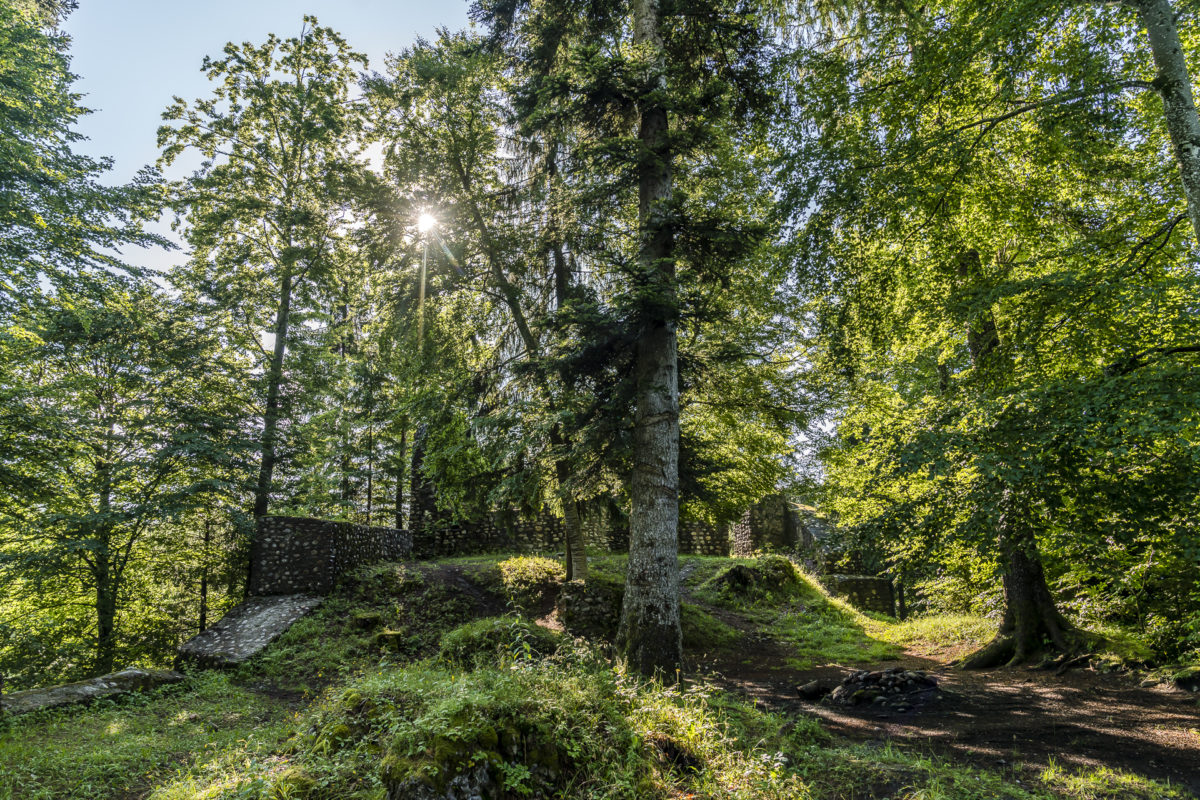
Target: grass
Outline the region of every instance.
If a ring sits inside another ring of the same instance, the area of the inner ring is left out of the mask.
[[[143,795],[183,767],[234,751],[240,758],[270,753],[285,740],[296,705],[234,684],[226,674],[209,672],[191,676],[187,683],[113,701],[100,701],[85,709],[60,709],[0,721],[0,798],[7,800],[57,800],[68,797],[78,800]]]
[[[878,639],[922,656],[952,658],[986,644],[996,633],[996,623],[982,616],[966,614],[934,614],[910,618],[901,622],[893,622],[870,619],[864,621],[865,629]]]

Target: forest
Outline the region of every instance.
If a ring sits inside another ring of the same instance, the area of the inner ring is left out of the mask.
[[[1117,671],[1185,680],[1200,673],[1200,136],[1192,76],[1200,75],[1200,7],[1188,0],[472,0],[469,27],[399,47],[377,64],[312,15],[278,20],[282,34],[197,56],[211,89],[163,108],[158,160],[124,185],[109,182],[110,161],[81,154],[77,123],[87,112],[61,26],[76,4],[59,0],[0,0],[0,693],[90,678],[126,667],[171,668],[178,647],[244,600],[257,519],[273,514],[410,530],[483,518],[557,517],[563,541],[534,565],[558,582],[610,583],[620,609],[602,656],[629,684],[667,693],[637,712],[661,721],[695,664],[696,622],[740,630],[710,562],[679,558],[676,530],[688,520],[726,529],[763,498],[780,494],[830,523],[829,570],[885,576],[902,589],[911,620],[971,620],[973,636],[953,654],[956,669],[1060,669],[1115,659]],[[778,767],[770,781],[813,780],[809,789],[747,788],[713,766],[702,782],[668,790],[629,778],[629,795],[563,782],[543,764],[498,762],[505,797],[1019,797],[1013,783],[978,794],[820,791],[811,774]],[[153,797],[459,797],[351,785],[311,764],[316,783],[262,783],[262,795],[197,785]],[[628,555],[599,553],[585,541],[583,519],[599,510],[628,526]],[[521,621],[523,581],[499,561],[519,657],[537,652],[542,633]],[[592,687],[578,641],[572,655],[518,680]],[[315,678],[303,691],[327,698],[310,730],[328,754],[333,709],[364,708]],[[172,249],[171,269],[139,267],[124,255],[141,246]],[[393,701],[428,686],[407,672],[388,690]],[[230,698],[250,684],[208,676],[207,691]],[[463,639],[439,634],[407,654],[415,658]],[[0,740],[0,797],[52,797],[7,786]],[[1177,794],[1070,793],[1055,798],[1187,797]],[[417,575],[425,584],[465,568],[449,563]],[[665,776],[694,755],[660,751]],[[142,786],[79,796],[151,797]],[[758,553],[752,582],[779,556]],[[1182,752],[1200,757],[1196,728]]]

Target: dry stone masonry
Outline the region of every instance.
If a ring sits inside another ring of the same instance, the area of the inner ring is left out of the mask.
[[[304,593],[321,595],[330,593],[342,576],[360,567],[383,561],[405,559],[413,553],[413,537],[409,532],[391,528],[369,527],[342,522],[305,518],[272,516],[261,518],[251,550],[251,573],[249,594],[254,596]]]
[[[215,625],[190,640],[179,648],[180,659],[204,665],[220,667],[236,665],[257,654],[292,625],[319,605],[322,598],[306,595],[283,595],[285,596],[250,597],[227,614]]]

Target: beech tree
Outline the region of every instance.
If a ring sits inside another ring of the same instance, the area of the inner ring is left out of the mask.
[[[1103,491],[1110,504],[1097,503],[1100,462],[1147,486],[1186,480],[1194,461],[1177,437],[1196,423],[1187,403],[1165,401],[1166,381],[1190,398],[1197,328],[1188,307],[1194,279],[1178,229],[1190,212],[1164,212],[1178,195],[1179,165],[1163,158],[1171,138],[1143,90],[1152,84],[1128,73],[1140,53],[1128,51],[1130,29],[1116,11],[1075,5],[1056,26],[1016,40],[1002,34],[1028,24],[1028,17],[949,2],[900,16],[853,37],[837,26],[802,56],[804,102],[788,133],[812,179],[792,199],[807,228],[797,252],[808,287],[818,295],[825,374],[847,393],[838,444],[828,452],[831,500],[851,523],[892,535],[896,560],[909,564],[965,545],[998,570],[1004,593],[1000,630],[994,642],[967,662],[976,666],[1035,658],[1046,646],[1071,655],[1087,645],[1054,601],[1044,553],[1079,559],[1098,541],[1170,536],[1172,517],[1194,515],[1191,500],[1147,488],[1140,496]],[[989,17],[968,23],[971,9]],[[1064,79],[1084,86],[1063,91]]]
[[[262,355],[263,381],[261,456],[253,508],[254,516],[266,515],[270,507],[284,412],[288,351],[294,337],[294,319],[317,306],[321,285],[336,263],[334,253],[349,222],[342,201],[361,165],[355,153],[362,119],[351,95],[358,69],[366,61],[332,30],[319,26],[315,18],[305,17],[302,35],[284,40],[272,35],[261,45],[226,45],[224,59],[205,59],[203,69],[217,84],[212,97],[189,105],[178,97],[163,118],[176,124],[159,128],[159,141],[166,165],[190,148],[205,156],[201,168],[178,187],[174,207],[183,215],[184,236],[194,249],[187,281],[227,314],[243,348]],[[259,340],[264,330],[272,334],[268,353]]]

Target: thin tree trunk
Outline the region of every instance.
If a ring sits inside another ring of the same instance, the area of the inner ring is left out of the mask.
[[[115,427],[110,423],[107,432],[103,453],[96,466],[99,485],[97,509],[99,522],[95,537],[92,567],[95,584],[95,607],[97,626],[97,638],[95,660],[93,669],[95,676],[112,672],[115,655],[116,577],[113,572],[112,533],[112,523],[109,517],[112,509],[113,481],[111,455],[113,449],[112,440],[115,434]]]
[[[1135,10],[1145,30],[1158,73],[1154,83],[1163,100],[1165,121],[1177,161],[1188,207],[1189,216],[1198,242],[1200,242],[1200,120],[1195,105],[1193,91],[1185,57],[1179,36],[1176,15],[1170,0],[1125,0]]]
[[[200,584],[199,613],[199,632],[204,632],[207,627],[208,599],[209,555],[211,536],[211,519],[206,517],[204,524],[202,559],[202,568]]]
[[[645,95],[641,98],[639,186],[640,277],[639,339],[636,346],[633,474],[631,480],[631,538],[626,581],[617,644],[631,667],[639,672],[674,677],[682,661],[678,563],[678,459],[679,437],[675,273],[672,236],[668,216],[673,191],[667,110],[653,98],[666,90],[659,0],[633,0],[634,43],[648,48],[653,54]]]
[[[402,421],[401,435],[396,463],[395,520],[395,529],[401,529],[405,528],[404,511],[404,479],[406,472],[407,426],[406,416]]]
[[[279,303],[277,309],[273,352],[268,371],[268,387],[264,417],[264,427],[262,440],[260,470],[255,492],[253,515],[256,522],[251,541],[251,552],[253,552],[253,537],[257,537],[257,520],[268,514],[276,457],[276,444],[280,410],[280,400],[283,377],[283,367],[290,320],[290,309],[292,290],[292,275],[290,269],[284,272],[281,282]],[[246,588],[247,594],[254,583],[254,558],[249,558],[247,566],[247,577]]]
[[[254,516],[257,518],[268,514],[276,457],[277,433],[280,414],[280,401],[283,378],[283,367],[289,328],[292,287],[292,274],[286,271],[281,282],[279,303],[277,309],[273,353],[268,372],[268,387],[264,417],[264,428],[262,440],[260,471],[255,493]]]

